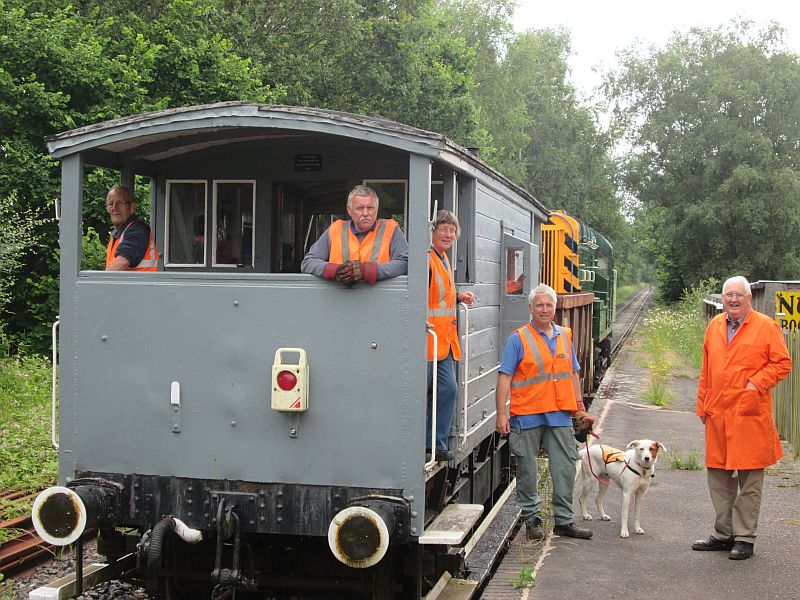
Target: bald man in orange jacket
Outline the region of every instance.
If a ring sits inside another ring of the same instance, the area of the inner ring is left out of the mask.
[[[749,283],[744,277],[734,277],[724,282],[722,295],[725,311],[710,322],[705,334],[702,366],[697,395],[697,413],[706,427],[706,461],[709,490],[716,515],[713,533],[706,539],[694,541],[693,550],[727,550],[731,560],[743,560],[752,557],[760,509],[765,467],[775,464],[783,454],[772,414],[771,389],[791,372],[792,364],[781,330],[775,321],[750,308],[751,295]]]

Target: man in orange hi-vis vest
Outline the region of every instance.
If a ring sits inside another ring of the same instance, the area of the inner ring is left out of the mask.
[[[375,191],[367,186],[358,184],[348,196],[346,209],[351,220],[336,220],[311,247],[302,262],[301,271],[350,286],[362,280],[370,284],[386,279],[407,274],[408,262],[408,243],[398,223],[392,219],[377,219],[379,200]]]
[[[111,188],[107,194],[106,205],[114,229],[109,240],[106,253],[106,270],[121,271],[157,271],[158,255],[153,234],[148,224],[136,219],[136,202],[130,189],[118,185]]]
[[[705,425],[707,480],[715,515],[713,533],[707,538],[694,541],[691,548],[701,551],[728,551],[731,560],[743,560],[752,557],[760,509],[765,468],[776,463],[783,455],[772,413],[771,389],[791,372],[792,364],[780,327],[774,320],[752,309],[750,285],[743,276],[729,278],[724,284],[722,292],[724,312],[713,318],[706,329],[697,398],[697,414]]]
[[[542,446],[547,452],[553,485],[552,505],[555,524],[554,533],[560,536],[589,540],[593,535],[590,530],[575,526],[572,502],[578,455],[571,418],[578,410],[585,411],[578,375],[580,369],[572,342],[571,330],[553,323],[557,300],[556,292],[549,286],[542,284],[532,290],[528,298],[531,321],[511,334],[503,352],[496,390],[496,430],[503,436],[508,435],[511,450],[517,459],[517,501],[521,509],[528,540],[541,541],[545,536],[540,511],[542,503],[537,491],[538,471],[537,457]],[[510,396],[510,417],[506,404]]]

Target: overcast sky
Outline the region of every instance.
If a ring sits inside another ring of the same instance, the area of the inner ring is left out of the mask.
[[[573,55],[570,60],[573,83],[587,94],[600,82],[599,76],[592,73],[592,67],[599,65],[607,69],[615,65],[615,51],[630,45],[637,39],[647,44],[663,45],[674,31],[687,31],[691,26],[714,27],[725,24],[737,17],[753,21],[762,25],[774,20],[787,30],[786,42],[789,48],[800,55],[800,0],[676,0],[656,2],[646,2],[630,0],[593,1],[581,0],[519,0],[514,21],[516,31],[534,28],[547,28],[563,26],[571,33]]]

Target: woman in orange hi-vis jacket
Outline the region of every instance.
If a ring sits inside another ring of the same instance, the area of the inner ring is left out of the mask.
[[[698,388],[697,413],[706,427],[706,461],[709,489],[716,516],[713,533],[706,539],[694,541],[693,550],[726,550],[733,561],[752,557],[760,508],[764,474],[764,468],[777,462],[783,456],[772,414],[771,389],[791,371],[792,361],[785,345],[782,333],[776,321],[750,308],[751,295],[749,283],[744,277],[733,277],[725,282],[722,295],[725,312],[712,319],[705,333],[701,374]]]
[[[461,233],[457,217],[449,210],[439,210],[433,223],[431,247],[429,254],[429,288],[427,312],[427,319],[438,339],[434,347],[432,335],[428,339],[428,402],[426,430],[426,444],[429,450],[432,436],[432,385],[433,361],[435,357],[437,373],[436,436],[434,452],[436,460],[449,461],[455,457],[448,449],[448,439],[458,393],[454,361],[461,358],[457,327],[456,305],[459,301],[471,306],[475,297],[473,292],[456,290],[452,269],[446,253]]]

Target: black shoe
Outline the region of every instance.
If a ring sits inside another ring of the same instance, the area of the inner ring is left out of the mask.
[[[526,537],[528,541],[540,541],[544,539],[545,535],[543,528],[543,524],[541,519],[536,516],[533,520],[526,522]]]
[[[435,457],[436,461],[443,462],[448,462],[453,461],[455,457],[454,453],[448,450],[437,450],[435,453]]]
[[[754,544],[742,541],[735,541],[731,550],[728,558],[732,560],[744,560],[750,558],[753,554]]]
[[[576,527],[573,522],[568,524],[556,525],[553,530],[554,534],[565,537],[581,539],[591,539],[593,534],[592,530]]]
[[[698,551],[730,551],[734,544],[734,539],[722,540],[718,539],[710,535],[708,538],[694,541],[692,544],[692,549]]]

